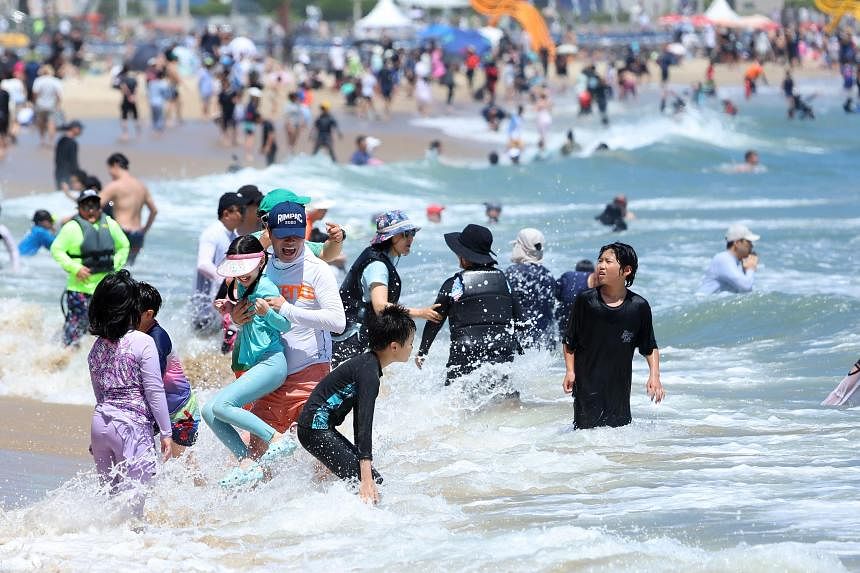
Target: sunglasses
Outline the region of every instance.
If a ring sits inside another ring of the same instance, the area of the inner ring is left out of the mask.
[[[79,209],[83,211],[96,211],[101,209],[100,203],[94,202],[87,202],[89,203],[80,204]]]
[[[403,232],[404,237],[408,238],[412,238],[416,236],[417,232],[417,230],[412,229],[414,230],[408,230]]]

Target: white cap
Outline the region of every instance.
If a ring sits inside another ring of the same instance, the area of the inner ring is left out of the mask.
[[[751,232],[751,230],[745,225],[738,223],[732,225],[727,229],[725,237],[727,241],[747,240],[751,242],[758,241],[761,237]]]
[[[368,150],[372,150],[380,146],[382,142],[377,138],[368,135],[365,139],[366,147],[367,145]]]
[[[252,87],[248,89],[248,95],[252,97],[261,97],[263,93],[261,89],[257,87]]]

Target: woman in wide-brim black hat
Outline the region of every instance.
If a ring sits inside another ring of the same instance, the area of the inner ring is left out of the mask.
[[[469,373],[483,365],[511,362],[519,349],[514,327],[522,316],[519,303],[512,294],[504,274],[497,267],[492,248],[493,236],[489,228],[469,223],[461,232],[445,234],[446,245],[457,255],[462,270],[444,282],[436,299],[437,311],[442,317],[442,322],[425,324],[416,364],[421,367],[440,328],[447,318],[451,334],[446,385],[456,378]]]

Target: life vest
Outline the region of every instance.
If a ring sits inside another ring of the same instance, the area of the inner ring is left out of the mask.
[[[373,311],[372,302],[364,302],[361,280],[363,272],[370,263],[378,261],[386,265],[388,272],[388,289],[387,302],[392,303],[397,303],[400,297],[402,283],[396,268],[389,257],[382,252],[369,246],[358,256],[345,278],[340,288],[340,294],[346,317],[346,327],[342,335],[336,338],[341,339],[347,338],[358,332],[366,333],[365,316]]]
[[[516,341],[513,331],[514,316],[513,312],[514,298],[503,271],[490,267],[461,271],[457,276],[463,286],[463,292],[454,302],[448,315],[451,335],[451,353],[460,347],[468,353],[494,354],[498,351],[513,352],[516,348]]]
[[[114,256],[116,251],[114,240],[107,223],[107,215],[101,214],[97,227],[79,215],[75,215],[72,220],[76,221],[82,230],[83,238],[80,248],[80,255],[75,255],[68,253],[71,258],[80,259],[82,265],[88,268],[93,273],[110,272],[114,270]]]

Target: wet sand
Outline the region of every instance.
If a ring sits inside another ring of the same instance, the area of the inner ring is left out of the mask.
[[[40,499],[46,492],[55,488],[81,470],[93,467],[88,449],[90,440],[89,431],[92,408],[88,406],[58,405],[20,398],[0,397],[0,417],[4,422],[5,430],[0,435],[0,508],[8,509]]]

